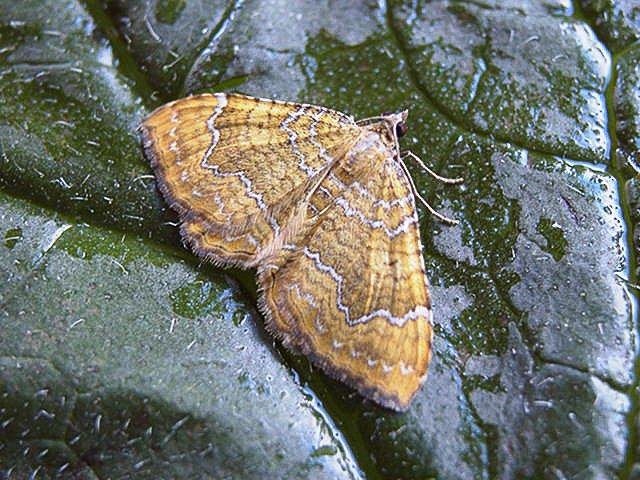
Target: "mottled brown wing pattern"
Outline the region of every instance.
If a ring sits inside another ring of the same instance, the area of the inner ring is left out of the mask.
[[[197,253],[216,263],[256,267],[261,294],[259,302],[270,331],[290,347],[301,350],[328,373],[355,388],[365,396],[390,408],[404,411],[424,380],[431,353],[431,307],[421,250],[416,209],[411,184],[398,157],[397,132],[407,113],[389,114],[358,125],[348,116],[322,107],[219,93],[195,96],[167,104],[151,114],[140,127],[144,150],[156,173],[160,190],[181,218],[183,235]]]
[[[261,99],[239,95],[218,93],[193,96],[166,104],[147,117],[140,128],[144,150],[154,169],[162,192],[170,205],[180,214],[183,235],[197,253],[219,264],[256,265],[264,248],[280,233],[295,211],[296,203],[313,180],[332,158],[342,156],[359,134],[359,129],[350,117],[323,107]]]
[[[424,269],[415,203],[408,179],[388,148],[369,150],[368,172],[349,185],[344,185],[339,171],[327,178],[311,201],[319,212],[325,210],[296,241],[272,260],[276,267],[266,264],[258,272],[263,291],[262,306],[267,315],[269,328],[285,342],[311,356],[324,370],[381,404],[399,410],[406,409],[425,377],[431,353],[431,307]]]

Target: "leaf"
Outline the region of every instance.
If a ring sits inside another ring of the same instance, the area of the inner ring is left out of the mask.
[[[4,46],[11,51],[2,71],[2,182],[10,194],[0,194],[2,275],[0,301],[3,334],[0,340],[0,382],[2,394],[2,474],[24,477],[39,475],[159,478],[203,476],[261,478],[284,475],[290,478],[359,478],[348,448],[329,419],[324,419],[312,394],[305,393],[272,346],[252,308],[246,304],[234,283],[207,268],[203,270],[191,256],[187,262],[160,245],[143,240],[147,232],[170,242],[169,226],[161,224],[160,202],[131,131],[142,115],[124,81],[111,65],[95,65],[93,57],[105,46],[91,45],[91,21],[78,5],[68,2],[54,25],[40,10],[51,10],[52,5],[7,12],[2,26],[13,34]],[[56,51],[56,39],[76,45],[55,61],[45,62],[47,48]],[[52,206],[65,215],[21,200],[19,195]],[[94,105],[88,92],[97,92],[101,101]],[[43,34],[48,42],[38,43]]]
[[[636,316],[638,235],[637,181],[640,129],[637,8],[630,2],[393,2],[369,5],[364,2],[220,2],[212,0],[77,1],[27,0],[5,4],[0,12],[0,312],[3,330],[0,340],[0,472],[16,476],[215,478],[633,478],[640,470],[637,320]],[[444,175],[466,177],[463,188],[438,186],[415,165],[408,165],[420,190],[439,210],[462,221],[458,227],[443,226],[422,212],[422,234],[434,303],[436,353],[427,382],[407,414],[399,415],[374,406],[311,368],[306,358],[286,353],[262,331],[262,320],[255,312],[252,274],[203,266],[178,243],[173,215],[160,199],[134,133],[141,117],[155,106],[188,93],[221,89],[325,105],[362,117],[409,107],[410,132],[402,142]]]

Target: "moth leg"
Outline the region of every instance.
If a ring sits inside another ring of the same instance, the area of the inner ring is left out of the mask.
[[[459,221],[446,216],[436,211],[422,196],[419,192],[401,156],[399,163],[406,174],[409,180],[413,194],[431,214],[443,222],[452,225],[457,225]],[[431,174],[435,178],[446,183],[459,183],[464,180],[461,178],[449,179],[438,175],[423,164],[422,164],[429,174]],[[406,155],[421,161],[416,155],[411,152],[406,152]]]
[[[464,182],[464,178],[460,177],[452,178],[444,177],[438,174],[428,167],[417,155],[410,151],[402,151],[401,154],[401,159],[409,157],[416,161],[420,167],[426,171],[430,175],[437,180],[443,183],[450,184],[458,184]]]

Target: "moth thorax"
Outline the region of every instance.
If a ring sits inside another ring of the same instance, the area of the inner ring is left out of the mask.
[[[367,134],[361,136],[347,156],[343,166],[348,174],[354,176],[359,176],[363,170],[373,173],[379,165],[375,165],[376,161],[382,158],[392,149],[393,144],[393,139],[389,137],[387,128],[382,124],[372,125]]]

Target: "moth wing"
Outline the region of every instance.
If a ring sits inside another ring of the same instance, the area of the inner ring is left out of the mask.
[[[154,168],[160,189],[170,206],[179,213],[182,224],[182,234],[196,253],[218,264],[254,266],[263,250],[285,226],[297,201],[311,179],[335,156],[344,154],[359,130],[351,118],[338,112],[317,106],[267,100],[232,94],[217,93],[192,96],[166,104],[150,114],[139,127],[145,155]]]
[[[426,278],[415,202],[409,181],[390,151],[380,153],[381,172],[374,174],[370,171],[349,186],[335,186],[336,176],[327,177],[326,187],[318,190],[340,192],[308,233],[291,248],[280,253],[284,257],[277,260],[278,268],[265,267],[258,273],[262,291],[261,306],[267,317],[269,328],[288,345],[299,349],[329,374],[355,388],[364,396],[395,410],[405,410],[424,380],[431,355],[432,330],[430,297]]]

